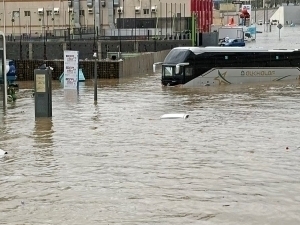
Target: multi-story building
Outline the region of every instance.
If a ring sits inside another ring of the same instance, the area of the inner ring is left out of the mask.
[[[130,29],[134,28],[143,29],[160,29],[161,34],[167,32],[183,30],[188,28],[191,16],[190,4],[191,0],[70,0],[3,0],[0,4],[0,29],[5,31],[6,34],[19,35],[29,35],[36,36],[46,34],[61,35],[68,30],[72,31],[76,28],[84,30],[95,29],[95,27],[100,34],[104,35],[111,32],[115,29]]]

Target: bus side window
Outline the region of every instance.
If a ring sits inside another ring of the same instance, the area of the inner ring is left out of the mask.
[[[191,67],[186,67],[185,70],[185,76],[192,76],[193,74],[193,68]]]

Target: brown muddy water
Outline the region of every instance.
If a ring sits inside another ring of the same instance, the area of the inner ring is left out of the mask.
[[[34,119],[34,100],[31,96],[32,82],[20,83],[19,99],[8,107],[5,113],[1,110],[0,117],[0,147],[8,152],[8,156],[0,158],[0,224],[134,224],[222,224],[226,225],[247,224],[298,225],[300,221],[300,143],[299,139],[300,103],[300,84],[274,83],[276,84],[223,86],[219,88],[208,87],[201,89],[161,88],[159,74],[151,74],[115,81],[99,81],[98,104],[94,106],[93,97],[93,85],[91,80],[81,84],[78,96],[65,92],[55,80],[53,84],[53,119]],[[166,113],[187,113],[191,116],[185,120],[159,120],[160,116]]]

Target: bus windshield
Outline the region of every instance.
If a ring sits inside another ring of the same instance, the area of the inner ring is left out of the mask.
[[[192,52],[190,50],[184,49],[172,49],[166,57],[164,61],[164,64],[176,64],[180,63],[185,62],[188,57]]]
[[[174,75],[175,71],[175,67],[168,66],[164,66],[163,73],[164,77],[170,77]]]

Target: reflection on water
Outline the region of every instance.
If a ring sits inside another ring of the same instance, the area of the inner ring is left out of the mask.
[[[65,93],[56,81],[53,85],[53,118],[34,119],[34,100],[31,96],[32,82],[20,83],[20,97],[15,104],[10,106],[1,119],[1,148],[9,152],[7,159],[0,159],[0,203],[1,223],[6,224],[242,224],[300,224],[299,204],[300,156],[299,149],[300,87],[298,83],[280,83],[272,84],[223,86],[219,88],[207,87],[200,89],[185,89],[165,87],[160,87],[160,75],[157,74],[115,81],[99,80],[98,105],[93,102],[93,83],[89,80],[82,85],[75,102],[65,97]],[[183,113],[191,115],[187,120],[159,120],[163,113]]]
[[[46,149],[50,149],[53,145],[52,135],[54,131],[53,130],[53,126],[52,119],[50,118],[36,118],[35,121],[35,125],[33,135],[33,137],[36,143],[34,146],[45,150]]]

